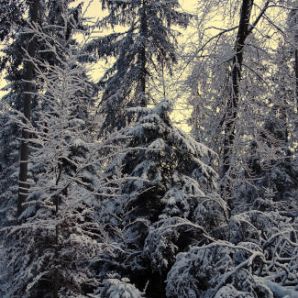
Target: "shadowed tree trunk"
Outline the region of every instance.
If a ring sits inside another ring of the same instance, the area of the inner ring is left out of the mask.
[[[140,34],[142,39],[142,43],[139,55],[140,74],[139,83],[139,84],[137,92],[137,96],[140,97],[140,106],[144,107],[147,105],[146,94],[146,78],[147,74],[146,65],[146,43],[148,27],[147,23],[146,8],[146,0],[143,0],[142,5],[141,15]]]
[[[28,141],[27,141],[30,137],[30,133],[26,129],[22,129],[22,138],[20,148],[20,155],[19,178],[19,185],[17,207],[17,213],[20,214],[23,209],[23,204],[27,197],[28,193],[29,185],[27,181],[28,177],[28,166],[29,150]],[[34,67],[33,63],[24,57],[24,67],[23,82],[24,86],[23,97],[23,112],[25,117],[27,121],[31,121],[32,107],[32,99],[35,89],[34,84],[31,82],[34,78]],[[32,0],[28,1],[29,7],[29,22],[33,24],[38,22],[40,18],[40,11],[41,9],[39,0]],[[29,57],[35,57],[37,49],[37,42],[33,35],[28,33],[25,40],[29,42],[28,43],[26,49]]]
[[[227,104],[226,112],[223,123],[223,129],[224,137],[222,150],[220,178],[221,178],[221,195],[229,201],[231,194],[231,187],[230,174],[232,167],[233,148],[235,139],[236,127],[236,122],[238,114],[238,108],[240,97],[240,82],[242,74],[243,59],[245,44],[247,39],[266,11],[269,5],[270,0],[267,1],[260,13],[251,25],[250,22],[254,0],[243,0],[241,8],[239,25],[236,40],[234,47],[235,54],[233,58],[231,72],[230,71],[231,85],[230,97]]]
[[[243,61],[243,53],[245,45],[245,41],[249,34],[249,26],[253,4],[254,0],[243,0],[241,9],[239,26],[236,40],[234,49],[235,53],[232,66],[231,75],[232,86],[231,89],[231,95],[228,101],[227,105],[227,109],[225,117],[224,130],[224,139],[223,144],[221,177],[222,181],[221,187],[222,195],[225,197],[229,196],[230,190],[230,184],[228,180],[229,173],[231,168],[231,159],[233,152],[233,148],[235,136],[235,127],[237,116],[238,105],[240,97],[240,93],[239,86],[241,77],[241,73]]]
[[[295,5],[294,5],[289,14],[290,24],[290,31],[293,30],[291,33],[293,37],[294,47],[294,66],[293,64],[295,75],[295,94],[296,106],[296,110],[298,113],[298,51],[297,47],[298,39],[298,33],[296,27],[298,22],[297,18],[298,8],[298,4],[297,4]]]
[[[296,48],[295,50],[295,60],[294,64],[295,74],[295,87],[296,103],[296,110],[298,113],[298,51]]]

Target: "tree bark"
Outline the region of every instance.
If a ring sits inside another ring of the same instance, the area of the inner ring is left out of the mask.
[[[295,72],[295,88],[296,104],[296,110],[298,113],[298,51],[296,48],[295,50],[295,66],[294,64]]]
[[[230,74],[232,83],[231,94],[227,104],[227,108],[223,123],[224,127],[223,131],[224,135],[222,154],[222,164],[220,173],[221,183],[221,195],[228,200],[231,198],[231,180],[230,174],[232,167],[231,159],[233,155],[234,151],[233,147],[234,145],[236,129],[236,122],[238,114],[238,106],[240,98],[240,82],[242,73],[243,57],[246,39],[252,32],[268,9],[271,0],[266,1],[263,8],[252,24],[250,26],[250,21],[252,13],[252,9],[254,4],[254,0],[242,0],[242,3],[238,28],[237,36],[234,48],[235,54],[233,58],[232,69]]]
[[[292,28],[294,25],[294,32],[292,32],[294,39],[294,48],[295,46],[294,53],[294,63],[295,81],[295,91],[296,109],[297,113],[298,111],[298,51],[297,47],[298,41],[298,33],[296,29],[297,24],[298,22],[297,17],[298,9],[298,5],[297,5],[291,10],[289,18],[291,18],[291,14],[293,19],[294,20],[291,20],[293,24],[292,23]]]
[[[28,167],[29,151],[28,140],[30,137],[30,133],[24,128],[22,131],[22,138],[20,148],[19,178],[19,187],[18,191],[17,212],[19,216],[23,210],[23,204],[28,196],[29,186],[28,181]],[[32,97],[35,90],[34,84],[31,82],[34,78],[34,66],[32,62],[24,58],[24,67],[23,82],[24,86],[23,97],[23,112],[25,117],[27,121],[31,121],[32,107]],[[40,16],[40,0],[32,0],[28,2],[29,6],[29,23],[38,23]],[[28,34],[25,40],[28,41],[27,50],[27,54],[31,57],[35,57],[37,49],[37,41],[32,34]]]
[[[146,65],[146,43],[148,28],[147,19],[146,4],[146,0],[143,0],[142,5],[141,15],[140,34],[142,41],[139,57],[140,73],[138,90],[137,91],[137,96],[140,97],[140,106],[144,107],[147,105],[146,94],[146,78],[147,74]]]
[[[221,180],[221,193],[224,198],[229,198],[231,190],[230,188],[229,173],[231,169],[231,158],[233,154],[233,148],[235,137],[235,126],[238,113],[238,105],[240,97],[240,84],[243,60],[243,53],[246,39],[250,33],[250,19],[254,0],[243,0],[241,10],[237,36],[234,48],[235,52],[232,65],[231,76],[232,85],[231,90],[231,95],[228,101],[224,124],[224,136],[222,153]]]

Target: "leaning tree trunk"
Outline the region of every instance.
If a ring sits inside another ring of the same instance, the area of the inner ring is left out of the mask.
[[[20,155],[19,178],[19,187],[18,192],[17,211],[19,215],[23,209],[23,204],[27,197],[29,188],[28,177],[28,166],[29,152],[28,139],[30,138],[30,134],[25,127],[22,131],[22,138],[20,148]],[[32,82],[34,78],[34,67],[33,63],[26,58],[26,54],[24,52],[24,67],[23,82],[24,86],[23,95],[23,111],[26,121],[31,121],[32,107],[32,97],[34,93],[35,89],[34,85]],[[38,23],[40,16],[39,18],[40,11],[40,0],[30,0],[29,3],[29,20],[31,24]],[[27,55],[30,57],[35,57],[37,49],[37,41],[32,34],[28,34],[25,40],[28,41],[27,48]]]

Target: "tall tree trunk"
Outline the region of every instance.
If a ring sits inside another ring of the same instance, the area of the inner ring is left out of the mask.
[[[293,30],[293,32],[291,32],[293,36],[294,42],[294,63],[295,81],[295,91],[296,109],[297,113],[298,111],[298,32],[296,28],[296,27],[298,23],[297,17],[298,11],[298,5],[296,4],[290,12],[289,16],[290,20],[291,26],[290,30]]]
[[[254,0],[242,0],[242,3],[238,28],[237,36],[234,48],[235,54],[233,60],[232,69],[230,74],[232,83],[231,94],[227,105],[227,109],[224,120],[224,130],[223,128],[224,136],[222,154],[222,164],[220,173],[221,183],[221,195],[228,200],[231,198],[231,187],[230,174],[232,167],[231,159],[234,152],[233,148],[235,139],[236,127],[236,122],[238,114],[238,106],[240,98],[240,82],[242,73],[243,59],[243,54],[247,37],[250,35],[268,9],[271,0],[267,0],[264,5],[264,6],[254,21],[250,26],[250,22]]]
[[[221,192],[224,198],[229,198],[231,190],[230,185],[229,176],[231,168],[231,160],[233,153],[233,148],[235,137],[235,126],[238,113],[238,105],[240,97],[240,85],[241,75],[243,60],[243,53],[246,39],[250,33],[250,21],[253,4],[255,0],[243,0],[241,10],[237,36],[234,48],[235,52],[232,65],[231,76],[232,85],[231,90],[231,95],[228,101],[227,105],[227,109],[225,117],[224,128],[224,137],[222,153],[221,182]]]
[[[146,78],[147,74],[146,65],[146,42],[148,29],[147,20],[146,4],[146,0],[143,0],[141,14],[140,34],[142,39],[142,43],[140,51],[139,59],[140,71],[139,85],[138,87],[137,94],[140,98],[140,105],[144,107],[147,105],[146,94]]]
[[[28,165],[29,151],[28,140],[30,137],[30,133],[26,129],[22,129],[22,139],[20,147],[20,155],[19,178],[18,200],[17,203],[17,213],[20,214],[23,210],[23,204],[28,196],[29,185],[27,181],[28,177]],[[34,66],[32,62],[27,60],[25,56],[24,67],[23,81],[24,86],[23,97],[23,111],[25,118],[26,116],[27,121],[31,121],[32,107],[32,95],[35,90],[35,88],[32,82],[34,78]],[[29,3],[29,19],[30,23],[38,23],[40,16],[40,0],[30,0]],[[27,48],[27,52],[30,57],[35,57],[37,49],[37,42],[35,38],[30,34],[28,34],[26,39],[28,42]]]
[[[296,104],[296,110],[298,113],[298,51],[296,48],[295,50],[295,61],[294,65],[295,75],[295,88]]]

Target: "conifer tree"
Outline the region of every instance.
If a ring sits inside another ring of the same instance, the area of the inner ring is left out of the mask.
[[[20,164],[19,171],[19,187],[18,192],[17,213],[21,214],[22,210],[22,206],[27,196],[29,186],[28,181],[28,171],[29,149],[28,140],[30,137],[30,135],[26,129],[22,129],[22,138],[20,148],[20,153],[19,160]],[[22,109],[24,114],[25,120],[30,122],[32,117],[32,105],[33,97],[35,92],[35,88],[33,83],[34,75],[34,66],[31,61],[24,59],[23,62],[23,68],[22,79],[23,83],[22,98]],[[41,21],[41,1],[37,0],[38,1],[28,1],[29,11],[29,23],[36,25]],[[27,51],[29,57],[35,58],[38,48],[38,42],[35,36],[27,33],[26,32],[23,47],[26,43],[26,51],[22,54],[25,55]]]
[[[128,278],[142,293],[145,288],[146,297],[165,297],[165,282],[167,273],[175,261],[175,256],[180,252],[186,250],[195,243],[200,244],[208,243],[208,233],[215,233],[215,229],[226,222],[226,206],[223,200],[217,195],[217,176],[213,169],[202,161],[210,153],[208,149],[172,126],[169,116],[170,102],[164,101],[152,110],[148,109],[138,109],[134,111],[142,114],[136,124],[131,127],[127,127],[123,132],[123,139],[127,141],[127,149],[114,160],[107,175],[114,177],[120,171],[124,181],[120,188],[121,194],[118,199],[104,201],[101,216],[111,232],[111,237],[120,244],[102,254],[98,269],[103,278],[108,278],[107,273],[117,273],[119,279]]]
[[[32,65],[25,59],[26,53],[30,53],[31,56],[35,56],[37,49],[37,41],[29,34],[25,34],[26,27],[28,30],[28,22],[31,21],[35,23],[39,23],[42,10],[41,1],[31,1],[18,3],[15,1],[2,1],[1,4],[4,12],[1,16],[0,26],[2,30],[1,40],[9,43],[11,39],[12,41],[9,46],[4,49],[4,55],[1,59],[0,69],[2,73],[5,69],[7,73],[6,79],[10,82],[10,92],[2,100],[10,107],[19,111],[23,111],[26,119],[30,122],[31,116],[31,110],[34,87],[31,82],[33,78],[33,72]],[[16,180],[16,174],[19,173],[19,186],[18,190],[19,192],[17,205],[19,213],[27,191],[28,165],[28,142],[26,141],[29,137],[26,131],[20,131],[16,126],[9,121],[3,128],[1,142],[2,152],[6,152],[5,174],[1,178],[1,184],[5,185],[8,192],[4,191],[6,198],[1,199],[1,204],[7,205],[7,202],[16,194],[17,188],[14,184],[14,189],[9,189]],[[7,120],[11,114],[7,108],[3,108],[1,115]],[[26,14],[30,15],[28,19],[24,18]],[[19,160],[19,170],[17,170],[17,163]],[[22,138],[19,146],[18,140]],[[15,154],[18,149],[20,154]],[[10,134],[10,140],[6,137]]]
[[[69,45],[74,43],[73,34],[76,32],[72,32],[75,28],[84,29],[81,24],[80,13],[81,5],[70,8],[71,1],[52,1],[40,0],[38,1],[8,1],[4,1],[0,3],[6,13],[1,14],[0,27],[1,25],[1,40],[5,40],[8,44],[3,51],[4,54],[1,60],[0,70],[7,73],[6,79],[9,83],[8,94],[2,99],[5,105],[20,112],[26,111],[24,120],[31,122],[36,120],[35,110],[38,104],[36,94],[37,90],[34,81],[34,68],[29,58],[36,59],[41,62],[47,61],[53,65],[58,63],[56,53],[53,53],[54,45],[50,48],[44,43],[43,36],[36,37],[35,33],[42,30],[48,36],[51,34],[52,41],[58,38]],[[16,197],[16,186],[9,190],[16,178],[16,173],[19,172],[19,179],[20,183],[18,201],[18,214],[22,213],[22,206],[25,200],[32,175],[29,168],[29,152],[28,141],[25,140],[31,137],[26,131],[21,132],[10,120],[6,124],[2,132],[1,143],[2,152],[6,152],[5,174],[1,175],[1,185],[6,185],[7,194],[3,200],[4,204]],[[4,108],[1,114],[7,120],[11,114],[8,108]],[[18,171],[17,166],[18,159],[21,163]],[[23,156],[16,153],[18,149]],[[28,13],[30,18],[25,18]]]
[[[258,1],[199,1],[203,18],[198,20],[200,26],[206,22],[199,34],[201,40],[195,56],[199,59],[188,79],[194,106],[195,137],[211,145],[210,149],[175,127],[169,116],[172,110],[170,102],[150,93],[155,74],[167,67],[170,71],[177,59],[174,25],[187,25],[190,15],[179,12],[178,1],[122,0],[101,0],[109,15],[95,25],[121,31],[91,40],[88,45],[76,42],[76,32],[84,33],[85,27],[80,4],[72,0],[0,1],[0,40],[9,43],[1,59],[1,69],[7,68],[8,93],[0,103],[0,297],[49,298],[67,297],[186,298],[192,297],[213,298],[271,298],[298,297],[298,280],[297,133],[296,95],[297,79],[295,65],[296,0],[277,4],[271,0]],[[99,83],[103,96],[98,120],[93,118],[94,87],[88,78],[86,60],[96,61],[99,57],[115,62]],[[265,42],[272,31],[259,32],[257,26],[263,20],[275,26],[268,12],[273,8],[280,12],[289,5],[288,27],[273,54],[271,39],[268,50]],[[11,200],[18,197],[18,151],[21,140],[27,145],[28,189],[16,219]],[[229,18],[231,28],[218,28],[219,34],[208,38],[209,16],[218,9],[237,12],[242,7],[239,19]],[[221,189],[215,166],[221,167],[224,178],[233,178]],[[38,22],[29,22],[30,12],[35,5],[39,6]],[[23,98],[31,104],[30,121],[23,110]],[[230,191],[233,199],[228,205],[219,190]],[[103,129],[99,139],[95,126]],[[159,103],[152,108],[147,107],[152,101]],[[217,158],[222,148],[222,162]],[[27,133],[25,140],[21,138],[22,131]],[[238,29],[238,35],[231,33]]]
[[[108,11],[108,16],[103,19],[99,24],[106,28],[116,28],[121,25],[125,28],[124,32],[114,33],[94,40],[85,48],[90,52],[97,53],[97,58],[110,57],[116,58],[112,66],[108,69],[99,83],[99,87],[103,89],[101,109],[105,116],[105,120],[103,129],[109,131],[125,126],[127,118],[125,111],[126,107],[137,106],[145,107],[152,99],[150,96],[151,83],[158,68],[162,65],[171,73],[173,66],[177,61],[177,45],[176,41],[177,33],[172,27],[176,25],[186,28],[189,22],[190,15],[179,11],[180,7],[178,0],[156,1],[141,0],[135,1],[126,1],[102,0],[102,8]]]
[[[35,112],[37,114],[35,123],[23,122],[23,115],[17,112],[17,125],[31,133],[29,141],[32,149],[30,153],[30,168],[34,174],[27,200],[23,205],[23,210],[19,217],[20,223],[4,229],[1,241],[4,245],[6,257],[3,262],[10,265],[6,271],[6,276],[0,279],[5,295],[19,297],[76,297],[91,291],[97,287],[96,278],[92,279],[89,266],[90,259],[99,254],[102,241],[100,234],[100,228],[95,210],[97,203],[96,196],[100,191],[101,179],[99,174],[100,162],[96,160],[97,156],[96,152],[101,150],[100,144],[92,142],[92,134],[87,134],[88,128],[88,120],[82,111],[88,110],[89,95],[88,90],[92,89],[85,75],[86,71],[83,66],[77,64],[78,48],[74,45],[69,45],[59,38],[54,40],[52,34],[46,35],[43,30],[34,32],[35,36],[44,40],[44,47],[55,52],[58,63],[52,64],[52,61],[45,61],[41,58],[28,57],[34,66],[36,74],[35,78],[36,86],[40,92],[36,95],[38,105]]]

